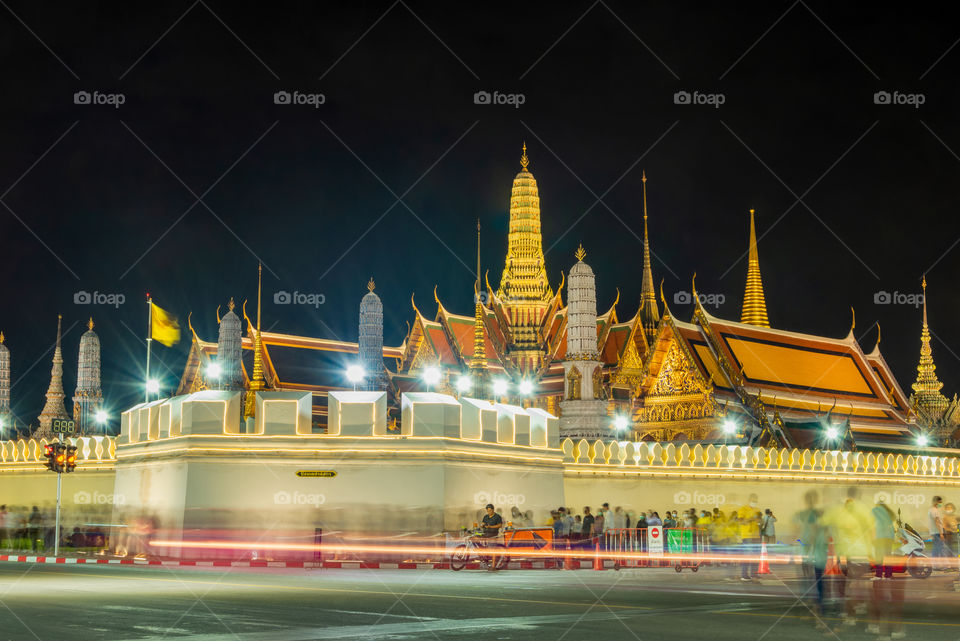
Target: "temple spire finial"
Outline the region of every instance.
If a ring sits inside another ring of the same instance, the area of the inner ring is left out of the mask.
[[[752,324],[757,326],[770,327],[767,312],[759,263],[757,241],[755,226],[755,210],[750,208],[750,225],[748,259],[748,271],[740,323]]]
[[[371,276],[367,284],[367,288],[369,292],[373,292],[375,289],[375,282],[372,276]]]
[[[936,375],[936,367],[932,357],[931,338],[927,320],[926,291],[925,274],[922,279],[923,297],[923,319],[921,331],[921,344],[920,357],[917,369],[918,374],[916,381],[911,385],[914,392],[914,404],[927,420],[934,423],[942,418],[948,406],[948,401],[941,391],[943,383],[939,381]]]
[[[529,163],[529,159],[526,152],[526,145],[524,140],[522,148],[523,149],[521,158],[521,162],[522,170],[527,171]]]
[[[233,311],[235,307],[235,303],[233,297],[231,297],[228,303],[228,309],[229,311]]]
[[[652,274],[650,244],[647,221],[648,217],[646,191],[646,178],[645,171],[642,171],[642,191],[644,227],[641,301],[639,313],[645,336],[648,343],[654,339],[660,316],[656,300],[656,294]]]
[[[253,343],[254,357],[253,370],[250,378],[245,407],[245,417],[249,417],[254,415],[256,407],[255,392],[266,388],[263,370],[261,327],[262,272],[262,262],[258,267],[257,319],[256,324],[256,331]]]
[[[94,322],[91,315],[88,321],[88,328],[89,330],[93,330],[94,326]]]
[[[583,261],[586,255],[586,253],[581,243],[575,253],[575,257],[576,257],[578,261]]]

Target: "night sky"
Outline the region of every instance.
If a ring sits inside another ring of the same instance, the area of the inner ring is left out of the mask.
[[[412,317],[411,292],[425,315],[434,315],[433,287],[450,311],[471,314],[476,218],[483,226],[482,263],[495,287],[503,270],[510,190],[524,140],[540,190],[544,247],[554,289],[581,241],[597,275],[598,307],[605,312],[620,289],[619,319],[633,316],[639,300],[642,241],[641,170],[646,170],[655,281],[662,279],[673,313],[688,321],[693,307],[672,302],[696,271],[698,290],[724,303],[706,308],[717,316],[738,319],[745,278],[749,208],[757,209],[761,266],[771,324],[785,329],[842,338],[850,327],[850,306],[856,307],[856,336],[870,352],[881,324],[883,353],[908,394],[918,358],[921,310],[909,302],[874,304],[876,292],[919,294],[921,273],[927,273],[934,356],[948,397],[960,388],[960,305],[953,294],[960,271],[958,216],[960,28],[938,6],[902,5],[900,12],[876,13],[863,4],[809,3],[574,3],[357,3],[343,10],[324,3],[41,3],[0,1],[0,43],[4,78],[0,154],[0,323],[13,357],[13,407],[20,420],[36,422],[48,381],[57,314],[64,314],[65,389],[73,396],[79,336],[92,314],[103,345],[105,399],[115,412],[137,402],[141,392],[147,292],[185,323],[189,311],[200,337],[216,340],[216,306],[255,297],[257,261],[264,263],[264,328],[356,341],[358,304],[372,275],[385,305],[386,344],[399,344]],[[177,385],[189,343],[153,350],[165,388]],[[274,104],[277,91],[324,94],[324,105]],[[477,91],[523,94],[523,105],[474,104]],[[321,306],[273,304],[279,291],[324,295]],[[120,306],[74,304],[77,291],[126,297]],[[122,93],[124,104],[74,104],[78,90],[109,102]],[[675,104],[679,91],[720,104]],[[875,104],[879,91],[908,104]]]

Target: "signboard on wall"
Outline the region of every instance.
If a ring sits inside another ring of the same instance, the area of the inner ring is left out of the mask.
[[[296,476],[303,478],[333,478],[337,476],[337,471],[321,470],[300,470],[296,472]]]

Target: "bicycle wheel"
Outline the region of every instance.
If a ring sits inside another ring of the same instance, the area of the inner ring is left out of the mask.
[[[504,569],[508,566],[509,559],[506,553],[506,546],[502,544],[496,544],[492,546],[497,557],[496,570]]]
[[[456,547],[451,555],[450,564],[450,568],[455,571],[459,571],[465,567],[469,558],[469,553],[468,546],[463,544]]]

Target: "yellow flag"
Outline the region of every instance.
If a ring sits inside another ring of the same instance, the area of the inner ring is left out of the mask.
[[[176,317],[155,304],[151,303],[151,338],[168,347],[169,347],[180,341],[180,327]]]

